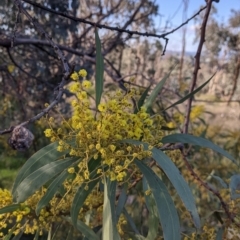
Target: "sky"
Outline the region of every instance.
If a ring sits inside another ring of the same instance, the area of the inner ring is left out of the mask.
[[[162,16],[155,18],[155,23],[161,27],[165,26],[166,21],[169,20],[171,24],[169,25],[170,29],[169,30],[178,26],[183,22],[183,11],[184,7],[183,0],[155,0],[159,5],[159,12]],[[219,3],[214,2],[213,4],[217,9],[216,19],[220,22],[226,22],[231,13],[231,9],[240,10],[240,0],[220,0]],[[195,52],[197,48],[197,44],[193,44],[193,40],[195,35],[195,30],[196,26],[194,24],[194,19],[188,23],[187,28],[186,47],[186,51]],[[177,51],[181,51],[182,41],[182,31],[181,29],[169,36],[168,50]],[[188,8],[186,17],[189,18],[197,12],[200,8],[200,6],[205,6],[205,0],[188,0]]]

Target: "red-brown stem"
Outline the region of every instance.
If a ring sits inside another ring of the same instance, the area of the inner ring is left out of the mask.
[[[190,89],[190,93],[193,92],[194,89],[196,85],[197,79],[198,71],[200,68],[200,60],[202,48],[205,41],[205,37],[206,27],[210,12],[211,11],[212,3],[213,0],[208,0],[207,2],[207,6],[203,21],[201,27],[201,31],[200,38],[197,50],[195,57],[195,64],[193,74],[192,83]],[[191,109],[192,105],[193,97],[190,97],[188,101],[187,106],[185,120],[183,132],[188,134],[188,130],[190,118]]]

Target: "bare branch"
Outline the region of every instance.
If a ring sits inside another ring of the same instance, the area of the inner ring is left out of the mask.
[[[211,9],[213,0],[208,0],[207,2],[207,6],[203,21],[201,27],[201,33],[199,42],[197,52],[195,56],[195,64],[193,74],[192,83],[190,87],[190,93],[193,92],[196,85],[197,79],[198,71],[200,68],[200,60],[202,48],[205,41],[205,37],[206,27],[208,19]],[[185,117],[184,128],[183,132],[186,133],[188,133],[188,129],[190,118],[191,109],[193,98],[194,97],[190,97],[187,104],[186,116]]]

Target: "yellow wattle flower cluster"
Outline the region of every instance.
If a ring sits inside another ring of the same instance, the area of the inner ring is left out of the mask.
[[[0,214],[0,238],[6,236],[11,230],[14,235],[20,234],[18,233],[23,232],[27,234],[33,234],[37,231],[39,230],[42,235],[42,229],[49,229],[49,227],[43,226],[43,224],[40,219],[44,217],[42,215],[41,213],[39,217],[35,217],[34,218],[36,205],[39,200],[42,196],[39,192],[36,192],[35,194],[26,201],[24,203],[20,204],[19,208],[14,210],[13,212],[8,213]],[[9,205],[13,204],[12,196],[9,190],[4,189],[0,189],[0,209]],[[50,226],[51,222],[49,223],[45,223],[49,226]],[[36,204],[31,204],[34,202]]]
[[[17,235],[21,232],[28,234],[34,234],[38,231],[41,236],[44,232],[48,232],[53,224],[61,223],[62,224],[67,224],[63,217],[70,215],[70,211],[71,205],[74,197],[75,191],[69,192],[63,197],[58,196],[54,196],[50,201],[49,205],[41,210],[38,217],[35,212],[37,205],[39,201],[43,196],[46,192],[46,188],[42,188],[20,205],[20,207],[14,211],[9,213],[0,214],[0,239],[5,236],[11,231],[15,235]],[[101,224],[103,199],[103,193],[96,189],[90,193],[85,202],[79,213],[78,219],[85,221],[86,213],[90,211],[94,213],[95,220],[92,224],[97,225]],[[13,204],[12,196],[9,190],[4,189],[4,190],[0,188],[0,209],[7,206]],[[64,186],[66,190],[69,187]]]
[[[77,189],[82,183],[88,183],[92,181],[88,164],[91,159],[100,161],[101,163],[97,170],[98,176],[108,176],[112,181],[116,180],[120,182],[131,180],[133,181],[140,174],[133,162],[135,158],[140,160],[151,156],[151,150],[153,146],[161,146],[161,140],[163,136],[162,126],[166,124],[160,115],[150,116],[144,107],[139,108],[137,113],[132,112],[135,106],[134,104],[140,97],[140,93],[135,89],[131,89],[126,93],[119,90],[104,96],[108,100],[101,102],[95,110],[90,106],[93,105],[86,90],[92,87],[91,82],[85,79],[87,72],[83,69],[78,72],[74,72],[71,77],[74,81],[69,87],[70,91],[75,94],[76,98],[71,103],[73,110],[72,117],[68,120],[64,120],[62,126],[55,131],[52,126],[54,119],[49,117],[50,128],[45,130],[45,135],[53,141],[58,141],[58,146],[57,150],[61,152],[67,150],[69,155],[78,157],[79,160],[74,167],[69,167],[68,171],[71,176],[64,181],[63,186],[65,190],[64,196],[55,195],[51,200],[48,206],[41,210],[39,216],[36,216],[35,210],[39,201],[46,192],[45,187],[38,191],[23,203],[19,209],[13,212],[0,215],[0,237],[5,234],[4,228],[12,230],[15,235],[22,231],[25,233],[31,233],[49,231],[51,224],[59,221],[63,221],[62,217],[70,215],[71,205]],[[94,221],[91,221],[90,226],[96,226],[102,223],[103,192],[99,191],[98,184],[89,195],[79,213],[79,219],[84,221],[85,216],[88,211],[94,212]],[[0,208],[7,206],[13,203],[11,193],[8,191],[1,190]],[[150,144],[147,150],[141,145],[128,144],[122,140],[129,139],[141,141]],[[120,232],[125,222],[124,218],[120,218],[118,228]],[[84,189],[88,190],[88,185],[86,184]],[[78,80],[83,77],[82,81]]]
[[[76,173],[79,177],[79,183],[89,180],[89,172],[87,166],[88,161],[93,158],[96,159],[101,158],[101,166],[98,170],[98,172],[110,177],[111,180],[124,181],[128,174],[128,168],[135,158],[140,159],[151,156],[151,146],[160,146],[163,135],[162,126],[164,122],[163,118],[159,115],[151,116],[146,112],[146,108],[142,107],[137,113],[133,113],[134,106],[133,101],[139,99],[139,94],[136,89],[130,89],[127,94],[119,90],[107,95],[107,102],[102,102],[98,105],[97,114],[91,108],[91,102],[85,90],[92,85],[88,80],[73,82],[68,89],[76,95],[76,99],[72,100],[71,104],[73,108],[73,116],[64,124],[68,129],[59,128],[55,133],[52,129],[45,129],[45,135],[53,140],[58,139],[59,142],[58,151],[63,151],[69,149],[69,154],[73,156],[77,156],[83,159],[78,165],[76,169],[70,168],[68,173]],[[121,142],[125,139],[132,139],[141,141],[150,144],[150,150],[144,150],[142,145],[138,146],[131,145]],[[76,79],[86,74],[82,69],[78,72],[73,73],[72,78]],[[73,147],[67,144],[67,140],[75,139],[75,146]],[[107,169],[104,173],[103,166],[107,166]]]

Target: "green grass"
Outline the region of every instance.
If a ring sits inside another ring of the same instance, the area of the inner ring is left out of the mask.
[[[0,169],[0,188],[11,189],[13,183],[18,171],[15,169]]]
[[[18,171],[24,164],[28,158],[28,157],[23,154],[25,153],[16,153],[16,155],[10,156],[3,152],[0,156],[0,188],[10,189],[8,190],[10,190],[18,172]]]

